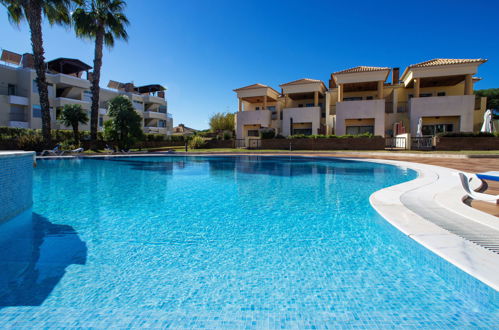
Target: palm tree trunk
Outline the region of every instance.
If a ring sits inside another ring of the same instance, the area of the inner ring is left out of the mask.
[[[76,145],[79,146],[79,123],[77,122],[72,124],[73,130],[74,140]]]
[[[92,142],[96,142],[97,138],[98,112],[99,106],[100,80],[100,76],[102,64],[102,56],[104,36],[104,29],[100,28],[97,33],[95,39],[94,62],[91,90],[92,94],[91,115],[90,125],[91,131],[91,138]]]
[[[42,24],[42,9],[39,1],[28,1],[25,11],[31,34],[31,40],[34,59],[34,64],[37,77],[37,82],[42,118],[42,133],[44,142],[47,146],[50,145],[51,139],[51,128],[50,105],[48,95],[48,89],[46,79],[46,71],[44,57],[44,53],[42,31],[41,22]]]

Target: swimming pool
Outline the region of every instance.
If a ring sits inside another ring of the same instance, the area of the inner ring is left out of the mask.
[[[34,175],[34,204],[32,210],[0,226],[0,327],[13,326],[165,327],[180,328],[317,328],[346,326],[373,327],[407,326],[439,328],[457,326],[490,328],[499,324],[497,293],[425,249],[393,228],[370,207],[368,197],[376,190],[415,178],[417,173],[407,169],[381,164],[314,158],[256,156],[212,157],[173,156],[169,157],[135,157],[40,160]]]

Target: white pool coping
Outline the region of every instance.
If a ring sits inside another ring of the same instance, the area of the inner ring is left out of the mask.
[[[457,175],[458,171],[442,167],[416,163],[389,160],[367,159],[361,159],[365,161],[388,164],[416,170],[420,176],[414,180],[403,183],[374,192],[370,198],[370,203],[381,216],[406,235],[441,257],[499,292],[499,255],[457,235],[446,230],[420,215],[418,210],[423,211],[431,208],[449,212],[449,216],[456,213],[469,219],[470,223],[479,223],[489,227],[494,230],[499,230],[499,218],[470,207],[463,203],[466,194]],[[475,181],[473,189],[477,189],[480,183]],[[410,192],[411,198],[401,199]],[[412,210],[407,207],[410,202]]]
[[[463,203],[466,193],[462,187],[456,170],[432,165],[393,160],[348,158],[313,154],[304,155],[262,154],[248,154],[263,157],[267,156],[288,157],[329,158],[388,164],[414,170],[419,174],[416,179],[376,191],[370,197],[370,203],[377,212],[392,225],[406,235],[431,251],[492,288],[499,292],[499,255],[436,225],[432,220],[421,215],[426,210],[430,209],[440,212],[449,212],[449,217],[456,213],[468,219],[471,223],[478,223],[489,227],[494,230],[499,230],[499,218],[493,216],[470,207]],[[109,157],[145,157],[170,156],[174,157],[217,156],[243,156],[239,154],[213,154],[139,154],[78,156],[78,158]],[[471,181],[472,188],[477,189],[482,184],[478,181]],[[42,157],[45,158],[76,158],[73,156],[57,157]]]

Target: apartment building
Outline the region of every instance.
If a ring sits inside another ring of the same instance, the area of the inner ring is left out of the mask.
[[[41,128],[41,110],[36,79],[33,56],[29,53],[22,55],[4,50],[1,59],[5,64],[0,64],[0,126],[4,126],[37,129]],[[67,104],[78,104],[90,114],[91,98],[90,83],[92,67],[77,59],[59,58],[47,62],[47,78],[51,117],[52,121],[51,127],[55,129],[70,129],[57,120],[58,115],[63,106]],[[158,84],[135,87],[132,83],[122,83],[110,81],[107,88],[101,88],[98,127],[102,131],[104,121],[108,119],[107,112],[108,101],[119,95],[127,96],[132,102],[134,107],[143,119],[143,129],[145,133],[154,133],[170,135],[173,127],[172,116],[167,110],[167,102],[165,98],[165,88]],[[83,130],[90,130],[89,123],[80,127]]]
[[[260,129],[274,129],[276,133],[285,136],[296,134],[334,134],[338,135],[370,133],[381,136],[393,136],[404,133],[416,134],[419,121],[423,122],[422,135],[435,135],[442,132],[476,132],[480,129],[486,104],[486,98],[476,98],[473,94],[473,84],[480,79],[473,76],[478,72],[478,66],[487,61],[482,59],[435,59],[406,67],[401,77],[399,68],[360,66],[331,73],[328,89],[321,80],[302,79],[280,85],[281,94],[267,85],[257,84],[233,90],[237,93],[239,101],[239,110],[236,116],[236,134],[238,139],[258,138]]]

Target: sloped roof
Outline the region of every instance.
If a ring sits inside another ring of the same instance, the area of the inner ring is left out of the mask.
[[[275,92],[279,94],[275,89],[269,86],[263,84],[257,83],[255,84],[254,84],[239,88],[232,90],[235,92],[246,90],[261,88],[269,88],[273,90]]]
[[[324,86],[324,82],[320,80],[307,78],[303,78],[301,79],[300,79],[286,83],[280,85],[281,87],[284,86],[294,85],[312,83],[322,83]]]
[[[381,71],[390,70],[390,68],[388,67],[383,67],[363,66],[358,66],[352,68],[340,71],[334,72],[333,75],[340,74],[351,73],[368,72]]]
[[[427,67],[435,66],[448,65],[458,64],[479,63],[483,63],[487,61],[486,59],[451,59],[437,58],[439,59],[434,59],[410,65],[408,68]]]

